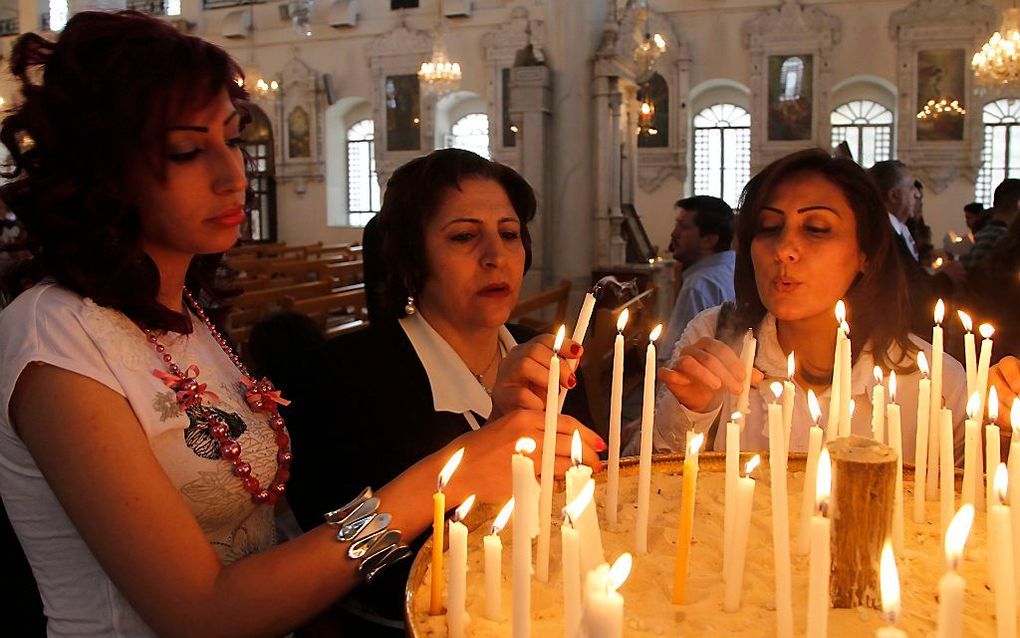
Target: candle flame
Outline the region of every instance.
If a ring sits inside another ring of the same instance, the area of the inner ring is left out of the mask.
[[[1006,464],[1000,462],[995,471],[994,478],[994,490],[1000,505],[1005,504],[1006,497],[1008,489],[1008,472]]]
[[[795,371],[795,356],[793,351],[791,351],[788,356],[787,361],[787,379],[792,381]]]
[[[816,483],[816,505],[819,510],[824,516],[831,493],[832,470],[830,456],[826,447],[823,446],[820,452],[817,468]]]
[[[630,573],[632,565],[632,558],[631,554],[625,552],[619,556],[613,564],[609,571],[607,582],[607,588],[611,591],[616,591],[625,583]]]
[[[589,479],[573,501],[567,504],[563,511],[567,521],[572,527],[578,521],[586,508],[592,503],[594,495],[595,484],[593,479]]]
[[[927,359],[924,352],[919,351],[917,354],[917,364],[919,369],[924,377],[928,377],[930,372]]]
[[[651,332],[649,336],[649,341],[653,342],[657,340],[661,334],[663,327],[661,323],[656,325]]]
[[[818,426],[822,413],[817,397],[811,388],[808,391],[808,403],[809,411],[815,426]]]
[[[967,333],[973,332],[973,323],[971,317],[965,312],[961,310],[958,310],[958,315]]]
[[[534,439],[527,437],[522,437],[515,443],[515,452],[519,454],[527,454],[529,455],[536,450],[537,444]]]
[[[999,404],[997,391],[994,385],[989,388],[988,397],[987,410],[989,417],[989,421],[993,423],[998,420],[998,414]]]
[[[947,528],[945,540],[945,550],[947,561],[954,570],[962,555],[974,518],[974,506],[966,502],[958,511]]]
[[[466,517],[471,509],[476,499],[475,494],[472,494],[458,507],[455,510],[453,518],[454,521],[463,521]]]
[[[944,318],[945,312],[945,305],[942,299],[938,299],[934,311],[934,321],[936,325],[941,325]]]
[[[759,454],[757,454],[749,460],[745,465],[745,476],[748,476],[757,468],[761,461],[761,458]]]
[[[582,448],[580,435],[578,430],[575,429],[572,436],[570,458],[571,456],[572,465],[577,466],[581,465],[582,461]]]
[[[984,323],[979,326],[979,332],[983,339],[991,339],[995,331],[994,327],[987,323]]]
[[[557,331],[554,343],[553,350],[556,356],[558,355],[563,343],[565,336],[565,326],[561,325]]]
[[[739,421],[743,415],[743,413],[739,411],[734,411],[731,415],[731,421],[735,422],[739,422]],[[1017,422],[1020,423],[1020,421]]]
[[[941,268],[944,263],[944,259],[941,257],[937,257],[932,264],[934,269],[938,269]]]
[[[889,399],[891,403],[895,403],[896,399],[896,392],[897,386],[896,379],[896,375],[895,371],[891,371],[889,379]]]
[[[835,317],[838,325],[842,325],[845,321],[846,317],[846,306],[844,301],[841,299],[836,302],[835,309]]]
[[[880,564],[880,576],[881,592],[883,609],[890,624],[895,624],[900,610],[900,585],[896,563],[891,542],[887,539],[883,547]]]
[[[849,414],[852,418],[854,416],[856,408],[856,400],[852,399],[849,402]]]
[[[777,401],[783,393],[783,384],[777,381],[770,383],[770,388]]]
[[[503,507],[495,519],[491,527],[491,534],[496,535],[505,527],[514,509],[515,504],[515,500],[512,496],[507,503]]]
[[[980,418],[978,412],[980,408],[980,396],[976,390],[970,396],[966,405],[966,413],[969,419],[973,420]]]
[[[462,447],[454,453],[444,466],[438,476],[437,483],[437,491],[441,492],[448,483],[452,475],[459,465],[464,455],[464,448]]]
[[[884,376],[882,369],[876,365],[873,369],[873,375],[877,383],[880,384],[883,382]]]
[[[688,454],[695,455],[693,454],[698,454],[703,444],[705,438],[703,433],[700,433],[693,437],[692,437],[688,445]]]
[[[629,309],[625,308],[620,314],[618,318],[617,325],[618,332],[623,332],[629,319]]]

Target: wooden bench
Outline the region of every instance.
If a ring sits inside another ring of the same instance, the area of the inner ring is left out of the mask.
[[[273,243],[255,243],[238,245],[230,249],[227,253],[229,259],[243,259],[261,257],[268,257],[274,255],[281,249],[287,246],[282,242],[275,242]]]
[[[365,289],[363,284],[343,291],[321,296],[303,299],[283,298],[281,305],[282,309],[307,315],[318,322],[328,337],[362,327],[367,326],[367,311]]]
[[[291,297],[295,299],[301,299],[329,294],[332,290],[331,281],[313,281],[284,286],[265,288],[260,290],[242,293],[231,300],[232,307],[237,310],[265,307],[279,307],[281,300],[285,297]]]
[[[328,271],[334,287],[341,287],[364,282],[364,264],[362,260],[356,261],[346,261],[331,263],[327,263]]]
[[[306,249],[306,257],[309,259],[320,259],[341,257],[349,260],[354,259],[354,252],[361,252],[358,245],[359,251],[352,251],[356,244],[347,243],[328,244],[324,245],[320,243],[318,246]]]
[[[305,281],[329,281],[329,274],[328,265],[318,260],[311,261],[307,260],[251,259],[247,260],[236,260],[228,263],[230,267],[237,271],[240,280],[260,276],[265,276],[270,278],[291,277],[296,284]]]
[[[571,285],[568,280],[563,280],[555,287],[541,292],[524,300],[520,300],[515,308],[511,312],[509,321],[533,328],[541,332],[550,332],[564,322]],[[553,307],[553,316],[549,319],[543,319],[539,317],[532,317],[528,315],[543,313],[549,306]]]

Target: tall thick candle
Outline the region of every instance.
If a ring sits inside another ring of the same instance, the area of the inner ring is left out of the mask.
[[[582,344],[586,334],[594,308],[596,301],[593,291],[590,291],[585,294],[576,324],[571,337],[574,342],[578,344]],[[558,400],[558,410],[562,411],[567,392],[567,388],[560,388]],[[566,363],[571,371],[576,371],[579,363],[579,359],[571,359]]]
[[[581,553],[581,573],[586,573],[605,561],[600,529],[596,509],[593,503],[592,507],[582,508],[578,517],[573,522],[573,527],[577,530]],[[581,463],[582,446],[579,432],[575,430],[572,437],[571,453],[572,467],[567,470],[565,479],[566,487],[566,501],[571,502],[578,498],[587,485],[592,482],[592,468]]]
[[[992,579],[996,600],[997,638],[1015,638],[1017,621],[1016,588],[1013,566],[1014,532],[1011,520],[1010,507],[1005,504],[1008,482],[1007,465],[999,463],[995,472],[995,500],[990,502],[988,508],[991,531],[989,538],[988,549],[991,556]]]
[[[815,509],[817,495],[812,487],[816,482],[818,461],[821,450],[823,434],[819,424],[821,412],[817,398],[813,391],[808,389],[808,405],[814,425],[809,429],[809,435],[807,463],[805,469],[804,482],[798,531],[798,540],[797,551],[798,555],[807,555],[810,550],[810,533],[811,517]]]
[[[915,477],[913,518],[915,523],[922,524],[925,520],[925,489],[927,473],[929,421],[930,380],[928,376],[928,366],[924,353],[919,351],[917,355],[917,360],[922,376],[919,382],[917,412],[917,421],[915,445]]]
[[[964,340],[965,344],[965,365],[967,385],[967,397],[971,396],[976,391],[977,367],[977,358],[975,340],[973,332],[973,324],[971,318],[966,312],[959,310],[958,315],[965,330]]]
[[[853,403],[851,389],[851,381],[852,361],[850,331],[849,326],[845,321],[842,325],[842,330],[845,336],[841,344],[840,389],[841,394],[840,405],[839,436],[842,438],[850,436],[852,429]]]
[[[515,447],[515,453],[512,457],[512,473],[514,506],[512,538],[513,600],[512,633],[514,638],[529,638],[531,634],[531,615],[530,611],[532,564],[532,539],[539,534],[539,494],[540,488],[535,478],[535,470],[533,460],[527,455],[535,452],[537,446],[534,440],[526,437],[518,440]]]
[[[733,541],[730,546],[733,555],[727,567],[728,572],[725,576],[724,611],[732,613],[740,609],[743,577],[755,486],[756,482],[750,475],[760,463],[760,456],[756,455],[745,465],[745,477],[738,478],[735,497],[736,502]]]
[[[431,566],[430,615],[439,615],[442,611],[443,554],[446,506],[445,495],[443,491],[464,456],[464,448],[460,448],[450,458],[439,473],[437,480],[437,489],[433,497],[433,532]]]
[[[879,442],[885,442],[885,389],[883,385],[882,386],[884,377],[882,369],[878,366],[874,366],[873,373],[876,383],[873,387],[872,392],[872,434],[874,439]]]
[[[983,416],[985,413],[985,403],[988,381],[990,362],[993,344],[992,339],[995,329],[989,324],[985,323],[980,325],[978,330],[982,337],[976,380],[976,386],[975,391],[977,392],[981,402],[977,419],[979,423],[983,421]]]
[[[456,509],[449,526],[450,530],[449,547],[450,561],[448,577],[448,589],[449,599],[447,613],[448,634],[450,638],[462,638],[470,618],[466,610],[467,545],[468,529],[462,522],[472,507],[475,500],[475,495],[471,495]]]
[[[624,553],[615,561],[600,585],[588,588],[585,604],[584,628],[587,638],[623,638],[623,620],[624,598],[617,591],[627,579],[632,565],[632,559],[630,553]],[[592,573],[591,578],[599,579],[600,574]]]
[[[883,611],[888,626],[880,629],[876,633],[876,638],[907,638],[906,633],[896,627],[900,611],[900,588],[894,553],[891,543],[887,540],[883,548],[880,563],[880,582]]]
[[[484,565],[485,569],[484,579],[485,595],[485,616],[489,619],[498,622],[502,621],[502,544],[499,534],[507,523],[514,509],[515,499],[511,498],[502,508],[491,526],[490,533],[483,538]]]
[[[976,392],[969,397],[966,408],[967,416],[965,424],[964,471],[961,499],[963,503],[975,504],[975,494],[977,487],[977,476],[979,471],[977,467],[977,450],[980,443],[980,416],[979,412],[980,400]]]
[[[750,329],[745,333],[740,355],[744,370],[745,375],[743,382],[742,389],[737,401],[737,410],[746,415],[750,412],[749,403],[751,379],[756,351],[757,342],[753,335],[753,333]]]
[[[558,409],[558,390],[560,382],[560,363],[558,354],[563,342],[565,330],[564,326],[560,326],[555,341],[549,369],[547,389],[541,472],[541,492],[539,504],[539,513],[540,531],[537,548],[536,578],[543,583],[548,581],[553,491]]]
[[[698,469],[698,453],[704,441],[704,434],[698,433],[691,441],[687,448],[683,468],[682,490],[680,516],[677,545],[677,557],[674,576],[673,604],[683,604],[685,591],[694,516],[694,510]]]
[[[624,344],[623,331],[626,326],[629,316],[629,309],[624,309],[620,314],[617,324],[618,332],[614,342],[614,352],[611,387],[609,434],[609,448],[606,499],[606,519],[611,524],[616,524],[618,513],[620,453],[624,360]]]
[[[952,412],[948,409],[943,408],[939,412],[938,426],[940,442],[940,495],[941,529],[944,537],[951,519],[955,510],[955,460],[953,444],[952,421]]]
[[[768,421],[769,433],[771,490],[775,578],[776,583],[775,600],[777,616],[777,637],[786,638],[793,634],[791,576],[791,567],[789,543],[789,526],[788,501],[785,464],[781,462],[777,463],[771,459],[782,459],[783,438],[781,405],[775,402],[768,404]],[[782,393],[782,384],[774,381],[770,386],[777,402]]]
[[[561,529],[564,605],[564,638],[573,638],[579,634],[581,619],[581,608],[582,598],[581,594],[582,576],[588,570],[582,570],[581,563],[584,551],[576,524],[582,519],[584,512],[593,509],[594,481],[588,478],[576,497],[569,501],[563,512],[564,520]]]
[[[934,314],[934,322],[932,334],[932,353],[929,408],[929,437],[927,478],[926,485],[926,496],[927,500],[933,501],[938,499],[939,485],[939,477],[941,466],[939,459],[941,447],[939,443],[940,428],[939,423],[939,414],[942,407],[943,338],[943,330],[941,324],[944,317],[945,308],[943,300],[939,299],[936,304]],[[943,531],[948,523],[943,521]]]
[[[782,397],[783,417],[783,421],[785,434],[784,443],[785,452],[786,452],[784,461],[788,462],[790,446],[790,439],[792,432],[792,421],[795,398],[796,387],[794,382],[795,366],[795,357],[792,351],[788,354],[787,363],[787,377],[783,384],[784,388]]]
[[[659,324],[650,332],[646,355],[641,427],[637,517],[635,525],[635,551],[639,554],[647,553],[647,535],[649,514],[652,444],[654,413],[654,399],[656,356],[655,340],[659,338],[663,326]]]
[[[904,533],[903,480],[903,445],[901,427],[901,415],[900,406],[896,401],[897,381],[896,372],[891,370],[889,380],[889,395],[890,403],[886,406],[888,433],[888,442],[897,454],[897,463],[894,498],[894,510],[892,530],[893,546],[896,552],[903,553]]]
[[[732,557],[733,530],[736,508],[736,489],[739,469],[740,437],[741,432],[740,421],[743,415],[739,412],[734,412],[726,426],[726,444],[724,498],[724,539],[723,574],[726,579],[730,573],[728,567]]]
[[[842,393],[841,389],[842,375],[841,371],[842,361],[843,342],[846,336],[842,329],[846,316],[845,304],[842,300],[838,300],[835,307],[835,315],[837,323],[832,376],[828,409],[826,432],[826,442],[834,440],[838,434],[840,414],[840,403],[842,399]]]
[[[965,582],[959,573],[963,550],[974,518],[974,507],[969,504],[964,504],[953,518],[947,529],[944,541],[947,565],[947,570],[939,584],[939,605],[937,625],[937,638],[963,638],[963,606]]]
[[[827,449],[823,448],[819,454],[817,477],[815,485],[816,499],[815,513],[811,518],[811,541],[809,571],[807,626],[807,637],[812,638],[825,638],[827,632],[828,610],[831,605],[829,590],[831,556],[830,537],[831,523],[827,516],[831,487],[831,464]]]
[[[1010,498],[1012,527],[1014,535],[1014,546],[1013,550],[1014,562],[1014,578],[1016,583],[1020,584],[1020,399],[1014,397],[1010,412],[1012,435],[1008,457],[1008,494]]]

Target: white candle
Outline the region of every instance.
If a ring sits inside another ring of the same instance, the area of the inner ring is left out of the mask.
[[[475,495],[471,495],[457,508],[449,525],[449,552],[450,558],[448,574],[448,597],[447,620],[448,634],[450,638],[462,638],[470,618],[466,610],[467,545],[468,530],[466,526],[461,522],[467,515],[475,500]]]
[[[994,423],[998,418],[998,402],[997,391],[993,385],[989,390],[988,407],[989,422],[985,426],[985,489],[984,494],[989,510],[996,502],[995,476],[996,470],[1001,461],[999,427]],[[987,538],[992,539],[991,519],[989,515],[986,519],[986,526]],[[993,552],[989,551],[987,555],[989,563],[990,573],[995,567],[993,562]],[[980,484],[976,491],[981,492]],[[980,466],[977,472],[980,478]],[[1012,564],[1009,568],[1012,572]]]
[[[958,315],[965,330],[964,340],[965,342],[965,365],[967,385],[967,397],[971,396],[976,391],[977,367],[977,361],[975,339],[973,332],[973,323],[969,315],[962,310],[958,310]]]
[[[777,637],[784,638],[791,636],[793,632],[792,611],[791,568],[789,541],[789,519],[785,464],[781,462],[783,449],[782,409],[780,404],[773,402],[768,405],[771,492],[775,577],[776,585],[775,600],[777,615]],[[777,401],[782,394],[782,383],[774,382],[770,387]],[[778,464],[771,459],[781,459]]]
[[[928,458],[926,482],[926,499],[933,501],[938,499],[939,485],[939,477],[941,466],[939,459],[941,446],[939,442],[940,430],[939,423],[940,418],[939,414],[942,408],[943,332],[941,324],[944,317],[945,308],[943,300],[939,299],[935,305],[932,339],[931,379],[929,395],[929,437]],[[944,521],[942,529],[947,525],[949,521]]]
[[[595,505],[584,509],[573,525],[577,531],[581,550],[581,573],[586,573],[605,561],[600,529]],[[591,467],[581,464],[582,447],[579,432],[575,430],[572,437],[571,451],[572,467],[567,470],[565,479],[566,487],[566,501],[570,502],[578,498],[589,483],[593,484]]]
[[[873,373],[876,383],[872,389],[872,421],[871,425],[873,438],[879,442],[885,442],[885,389],[883,385],[884,373],[879,366],[874,366]]]
[[[783,421],[785,434],[784,443],[785,454],[784,458],[784,462],[788,463],[789,452],[790,448],[790,439],[792,432],[792,421],[796,392],[796,387],[794,382],[795,364],[795,359],[794,354],[791,350],[787,360],[787,377],[784,383],[784,388],[782,397]]]
[[[928,377],[928,366],[924,353],[919,351],[917,355],[917,360],[922,376],[919,381],[915,451],[914,500],[913,518],[915,523],[921,524],[925,522],[925,488],[927,472],[929,420],[930,381]]]
[[[641,554],[647,553],[647,536],[649,513],[652,443],[654,412],[654,399],[656,356],[655,340],[660,336],[662,328],[660,323],[650,333],[646,354],[641,427],[637,518],[635,525],[635,552]]]
[[[955,460],[953,444],[952,421],[952,411],[944,408],[939,411],[938,422],[939,426],[940,452],[939,458],[940,468],[940,498],[941,528],[944,539],[949,524],[955,510]]]
[[[540,527],[538,506],[540,488],[535,478],[534,462],[526,455],[533,453],[537,446],[535,440],[528,438],[522,438],[517,441],[515,448],[516,453],[512,457],[512,472],[514,507],[512,536],[513,596],[513,607],[512,630],[514,638],[529,638],[531,634],[531,615],[530,611],[532,564],[532,539],[538,535]]]
[[[889,379],[889,393],[890,403],[886,406],[889,444],[895,450],[897,457],[897,464],[894,499],[894,510],[892,531],[893,545],[896,552],[902,553],[904,540],[903,473],[903,446],[901,428],[901,416],[900,407],[896,402],[896,393],[897,387],[895,371],[891,371]]]
[[[1008,456],[1008,491],[1011,508],[1012,527],[1014,534],[1013,543],[1014,571],[1014,581],[1020,586],[1020,399],[1015,397],[1012,402],[1010,414],[1012,434]]]
[[[745,465],[745,476],[738,478],[734,498],[736,505],[733,537],[733,541],[730,548],[733,554],[728,566],[729,572],[725,575],[724,610],[731,613],[740,610],[742,586],[747,545],[753,502],[753,498],[756,482],[751,476],[751,472],[760,464],[760,456],[756,455]]]
[[[558,411],[558,390],[560,386],[560,363],[558,354],[563,342],[565,330],[564,326],[560,326],[556,336],[549,369],[547,391],[541,471],[541,492],[539,504],[539,512],[540,532],[537,547],[536,578],[541,582],[548,582],[553,490]]]
[[[579,634],[581,619],[581,585],[582,575],[588,571],[582,569],[581,562],[584,550],[582,546],[581,537],[576,525],[582,518],[584,512],[593,509],[594,481],[589,478],[575,498],[571,499],[563,511],[564,520],[561,529],[563,580],[564,604],[564,638],[573,638]]]
[[[992,339],[995,329],[989,324],[985,323],[980,325],[978,330],[982,337],[976,380],[976,386],[975,390],[978,394],[980,401],[980,410],[977,418],[980,423],[985,413],[985,403],[988,381],[990,362],[993,344]]]
[[[626,580],[630,572],[632,561],[630,554],[624,553],[614,563],[605,576],[601,578],[594,571],[592,575],[599,584],[588,588],[585,604],[584,630],[587,638],[623,638],[623,620],[624,598],[617,591]]]
[[[739,422],[742,416],[740,412],[734,412],[726,426],[726,442],[724,500],[724,537],[723,574],[726,579],[730,573],[729,566],[732,558],[733,532],[736,508],[736,489],[739,472],[740,438],[741,430]]]
[[[964,504],[952,520],[947,529],[944,542],[948,569],[939,584],[939,606],[937,628],[937,638],[962,638],[963,605],[965,586],[965,582],[958,572],[962,558],[962,554],[974,517],[974,507],[969,504]]]
[[[606,499],[606,519],[611,524],[616,524],[618,515],[620,453],[624,360],[624,343],[623,332],[629,317],[629,309],[624,309],[621,313],[617,323],[618,333],[614,342],[614,353],[612,373],[609,430],[609,446]]]
[[[596,301],[594,294],[589,291],[585,295],[579,314],[578,319],[571,337],[574,342],[578,344],[582,344],[586,334],[594,308]],[[560,388],[558,399],[558,410],[562,411],[567,392],[567,388]],[[580,360],[578,359],[571,359],[566,363],[571,371],[576,371]]]
[[[988,547],[992,569],[992,581],[996,599],[997,638],[1016,638],[1017,612],[1013,549],[1014,542],[1010,508],[1005,502],[1008,485],[1008,474],[1006,465],[999,463],[994,473],[995,501],[990,501],[988,510],[991,530]]]
[[[811,517],[815,508],[816,494],[813,487],[816,481],[818,461],[822,445],[823,432],[819,426],[821,411],[817,398],[813,391],[808,389],[808,405],[814,425],[809,429],[809,437],[807,457],[804,478],[804,484],[798,530],[798,542],[797,551],[798,555],[807,555],[810,550],[810,531]]]
[[[515,499],[511,498],[500,511],[491,527],[491,533],[483,538],[483,545],[485,572],[484,576],[485,588],[485,617],[496,622],[502,621],[502,543],[499,534],[507,523],[514,509]]]
[[[977,450],[980,443],[980,416],[979,412],[980,400],[976,392],[969,397],[966,410],[968,417],[965,422],[964,473],[962,487],[961,502],[975,504],[975,494],[977,487]]]
[[[823,448],[819,456],[816,486],[816,513],[811,518],[811,541],[809,571],[807,626],[807,637],[812,638],[825,638],[827,631],[828,611],[831,606],[829,588],[831,560],[830,535],[831,523],[827,516],[828,507],[831,490],[831,464],[827,449]]]
[[[845,337],[842,341],[840,375],[841,373],[840,389],[841,393],[840,404],[839,436],[843,438],[851,435],[852,429],[853,403],[851,389],[851,380],[852,362],[850,332],[849,326],[845,321],[841,326]]]
[[[826,428],[826,443],[834,440],[838,433],[840,413],[840,403],[842,399],[841,384],[842,376],[841,372],[842,362],[843,341],[846,337],[842,329],[846,314],[844,300],[838,300],[835,307],[835,315],[837,323],[836,334],[836,340],[834,352],[834,359]]]
[[[743,381],[742,389],[737,402],[737,408],[743,415],[747,415],[750,409],[749,406],[750,388],[757,343],[750,328],[744,336],[740,357],[743,364],[745,375]]]
[[[880,629],[876,632],[876,638],[907,638],[906,633],[896,627],[900,610],[900,587],[893,549],[890,543],[886,541],[882,553],[880,565],[880,583],[883,609],[888,626]]]

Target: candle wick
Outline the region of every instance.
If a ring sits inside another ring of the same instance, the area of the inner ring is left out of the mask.
[[[827,517],[829,507],[828,500],[824,499],[818,503],[818,509],[819,515],[823,517]]]

